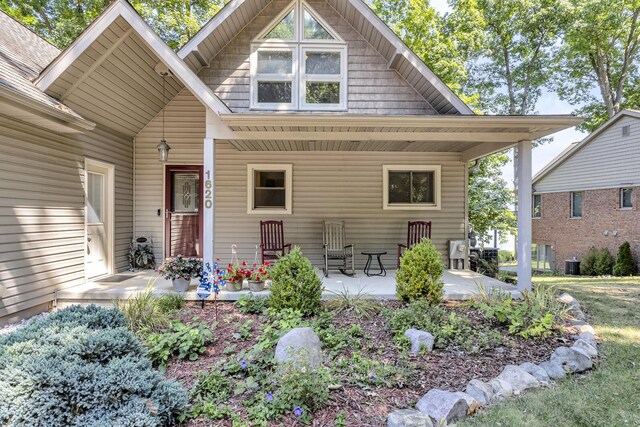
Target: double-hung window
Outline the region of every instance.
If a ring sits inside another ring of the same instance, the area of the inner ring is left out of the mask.
[[[583,212],[583,192],[571,192],[570,209],[570,218],[582,218]]]
[[[342,110],[346,109],[347,87],[347,45],[304,1],[296,0],[277,17],[260,36],[253,40],[251,60],[251,108],[273,110]]]
[[[621,188],[620,191],[620,205],[621,209],[632,209],[633,207],[633,188]]]
[[[541,194],[534,194],[532,197],[532,218],[541,218]]]

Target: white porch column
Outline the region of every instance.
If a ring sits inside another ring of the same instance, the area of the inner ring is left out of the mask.
[[[214,253],[215,231],[215,140],[212,138],[204,138],[204,160],[203,175],[204,173],[203,204],[204,209],[203,216],[203,262],[210,263],[213,267]]]
[[[532,228],[532,141],[522,141],[518,143],[518,151],[517,162],[518,172],[517,177],[518,181],[517,244],[517,272],[518,278],[517,282],[518,290],[522,291],[532,289],[532,284],[531,280],[532,274],[531,250]]]

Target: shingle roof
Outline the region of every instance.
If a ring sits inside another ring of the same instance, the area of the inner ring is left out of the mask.
[[[0,55],[0,86],[36,101],[69,114],[81,117],[68,107],[38,89],[32,82],[49,63],[59,55],[60,50],[25,27],[5,13],[0,11]]]

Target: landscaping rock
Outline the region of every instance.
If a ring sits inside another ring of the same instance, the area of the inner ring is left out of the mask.
[[[585,340],[583,339],[579,339],[573,344],[572,348],[579,349],[583,351],[589,355],[591,357],[596,357],[598,354],[597,348]]]
[[[477,411],[482,405],[481,405],[479,401],[472,396],[465,392],[457,391],[459,392],[455,392],[455,394],[466,401],[468,406],[467,414],[470,415]]]
[[[424,347],[429,351],[432,351],[434,343],[434,339],[433,335],[428,332],[415,329],[410,329],[405,332],[405,336],[410,340],[411,344],[411,354],[418,354],[420,350]]]
[[[428,414],[436,425],[439,425],[443,420],[447,423],[463,419],[467,414],[469,408],[466,400],[454,393],[437,389],[431,389],[417,402],[417,409],[422,412]]]
[[[555,361],[544,361],[546,362],[541,362],[539,366],[546,371],[550,379],[555,380],[561,379],[566,376],[566,372],[562,364]]]
[[[597,341],[595,335],[589,332],[581,332],[577,337],[577,339],[581,339],[584,340],[593,346],[597,348]]]
[[[465,389],[466,393],[471,396],[482,405],[488,405],[492,401],[494,394],[493,387],[489,384],[477,379],[472,379],[467,385]]]
[[[535,378],[543,385],[548,385],[550,382],[550,378],[547,372],[540,366],[530,362],[521,363],[520,367],[530,374]]]
[[[582,350],[568,347],[558,347],[551,356],[551,362],[556,362],[568,368],[574,372],[582,372],[591,368],[593,364],[590,356]]]
[[[406,409],[398,410],[391,412],[387,419],[387,427],[433,427],[433,423],[429,415],[416,410]]]
[[[282,337],[277,344],[274,357],[277,362],[287,362],[292,361],[295,363],[303,363],[315,367],[322,364],[321,342],[319,338],[311,328],[307,327],[303,328],[294,328]]]
[[[538,387],[541,385],[539,381],[525,370],[515,365],[507,365],[502,372],[497,378],[509,383],[512,387],[514,395],[518,395],[530,388]]]
[[[493,397],[492,401],[500,401],[513,396],[513,388],[510,383],[498,378],[493,378],[489,383],[493,390]]]
[[[558,297],[558,300],[568,306],[572,309],[574,309],[581,310],[580,304],[577,299],[576,299],[568,293],[564,293]]]
[[[580,326],[578,329],[580,333],[589,333],[593,335],[594,336],[596,336],[596,332],[594,328],[590,325],[586,324],[587,325]]]

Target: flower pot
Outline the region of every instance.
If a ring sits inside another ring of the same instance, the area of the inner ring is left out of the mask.
[[[186,279],[181,277],[172,280],[173,287],[176,292],[183,293],[187,291],[190,285],[190,279]]]
[[[242,282],[232,282],[228,281],[225,286],[226,291],[235,292],[241,291],[243,286]]]
[[[260,281],[249,281],[248,285],[251,292],[259,292],[264,290],[265,289],[265,285],[264,282]]]

